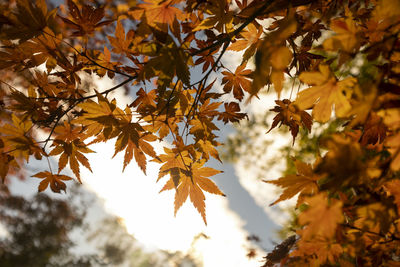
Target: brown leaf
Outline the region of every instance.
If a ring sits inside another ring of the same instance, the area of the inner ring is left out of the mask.
[[[40,179],[44,179],[40,182],[38,189],[39,193],[43,191],[50,185],[51,190],[56,193],[60,193],[62,189],[65,193],[66,188],[66,184],[62,181],[72,180],[72,178],[68,176],[64,175],[56,174],[55,175],[49,172],[50,171],[46,171],[44,172],[39,172],[32,176]]]
[[[303,126],[305,128],[311,133],[312,121],[312,117],[306,112],[300,109],[296,106],[288,99],[281,100],[276,100],[274,103],[279,104],[269,111],[279,112],[274,118],[270,129],[266,132],[268,133],[280,123],[280,125],[285,125],[289,126],[291,133],[293,137],[293,145],[299,130],[299,126]]]
[[[92,6],[87,5],[83,5],[81,11],[78,7],[72,0],[67,0],[70,15],[72,16],[72,20],[59,16],[63,21],[66,24],[71,28],[74,29],[73,36],[79,36],[90,35],[94,33],[97,28],[107,25],[114,21],[110,20],[100,22],[104,15],[104,7],[96,8]]]
[[[242,100],[244,95],[243,90],[249,92],[251,88],[251,81],[248,77],[248,76],[252,71],[249,69],[244,70],[245,66],[246,65],[242,65],[238,67],[237,68],[235,72],[235,73],[224,71],[222,73],[224,76],[222,80],[222,84],[225,84],[223,88],[223,90],[227,93],[233,91],[233,93],[234,97],[240,101],[241,100]]]
[[[224,103],[225,111],[225,112],[219,114],[218,120],[223,120],[225,124],[229,122],[238,122],[242,119],[246,117],[247,117],[246,113],[240,113],[240,107],[238,103],[234,102],[229,102],[231,103]]]

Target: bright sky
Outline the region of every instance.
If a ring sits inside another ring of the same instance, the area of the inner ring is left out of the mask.
[[[174,191],[158,193],[163,185],[162,183],[155,184],[158,172],[158,166],[154,164],[149,164],[147,177],[134,163],[127,167],[124,173],[121,173],[123,160],[122,155],[109,160],[113,153],[113,144],[100,144],[93,148],[99,152],[89,156],[94,174],[82,169],[83,182],[96,192],[104,201],[107,210],[114,213],[124,219],[128,231],[149,248],[157,248],[172,251],[179,250],[185,252],[189,249],[194,237],[200,233],[205,234],[211,238],[198,242],[197,253],[201,256],[205,267],[210,266],[259,266],[259,262],[255,261],[251,262],[246,258],[245,240],[248,234],[242,230],[243,223],[237,215],[228,209],[226,198],[216,196],[208,194],[206,202],[208,226],[204,225],[201,217],[189,202],[186,202],[175,218],[173,214]]]

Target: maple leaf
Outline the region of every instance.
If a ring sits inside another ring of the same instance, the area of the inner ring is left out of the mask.
[[[123,169],[129,164],[133,156],[134,156],[137,163],[144,173],[146,174],[146,158],[145,154],[155,158],[157,157],[156,153],[153,148],[148,142],[154,142],[157,138],[156,136],[149,134],[144,134],[139,138],[137,140],[135,134],[131,135],[127,133],[132,130],[135,131],[134,126],[125,126],[122,130],[121,134],[119,135],[116,143],[115,152],[114,156],[122,150],[126,148],[124,160]]]
[[[152,160],[153,161],[164,164],[160,168],[158,177],[157,182],[165,175],[170,174],[172,179],[172,186],[176,186],[179,184],[181,177],[181,173],[188,171],[188,166],[192,163],[192,159],[189,156],[188,150],[183,150],[181,151],[176,148],[171,149],[164,147],[164,151],[166,154],[159,155],[159,157]]]
[[[210,118],[198,116],[195,116],[194,118],[189,121],[189,125],[193,126],[191,127],[189,132],[195,136],[199,141],[202,139],[212,138],[213,134],[212,133],[213,130],[218,130],[219,128],[212,122]]]
[[[156,90],[152,90],[149,92],[147,94],[143,88],[141,88],[136,92],[137,98],[132,102],[133,103],[129,106],[136,107],[137,111],[141,113],[152,114],[156,108],[156,101],[155,103],[156,97]]]
[[[217,143],[216,141],[212,142],[208,140],[199,140],[197,143],[202,153],[202,157],[207,160],[208,160],[211,155],[213,157],[222,163],[221,158],[220,160],[219,154],[216,148],[214,148],[221,144]]]
[[[222,80],[222,84],[225,84],[223,88],[224,92],[228,93],[232,91],[235,98],[239,100],[239,101],[242,100],[244,95],[243,90],[249,92],[251,88],[251,81],[248,77],[248,75],[253,72],[249,69],[244,70],[245,66],[246,65],[242,65],[237,67],[235,73],[233,73],[226,71],[221,72],[224,76]]]
[[[209,193],[225,196],[219,189],[212,180],[206,178],[222,172],[213,168],[205,167],[201,167],[204,165],[204,161],[194,163],[190,166],[190,170],[182,173],[178,184],[176,185],[172,178],[168,181],[160,192],[165,190],[176,189],[174,207],[175,205],[175,216],[179,209],[183,204],[189,196],[191,201],[201,215],[203,219],[205,224],[207,224],[206,220],[205,209],[205,202],[204,204],[205,197],[203,193],[203,190]]]
[[[334,199],[328,199],[325,193],[319,193],[319,194],[305,199],[305,202],[308,203],[308,208],[299,215],[299,224],[305,226],[301,231],[301,235],[303,239],[308,240],[314,236],[318,236],[324,238],[332,238],[334,235],[338,224],[342,222],[344,218],[342,210],[342,202],[338,200]]]
[[[173,6],[176,1],[174,0],[169,0],[165,1],[159,0],[148,0],[141,4],[137,5],[135,10],[129,12],[135,19],[140,20],[144,12],[147,22],[152,26],[157,26],[157,24],[166,24],[173,28],[174,19],[183,20],[186,18],[186,14],[182,12],[179,8]]]
[[[130,49],[132,42],[133,35],[133,31],[130,31],[126,37],[125,35],[125,31],[123,26],[119,19],[117,23],[115,31],[115,37],[109,36],[107,36],[108,39],[113,47],[113,52],[118,53],[125,53],[128,57],[132,51],[133,52],[134,51]]]
[[[56,193],[60,193],[62,189],[65,193],[66,190],[66,186],[64,182],[63,181],[73,180],[69,176],[57,174],[53,174],[48,171],[44,171],[46,172],[40,172],[33,175],[32,176],[40,179],[44,179],[40,182],[38,189],[39,193],[47,189],[46,188],[50,185],[51,190]]]
[[[280,127],[282,124],[290,127],[290,128],[293,139],[293,145],[299,130],[299,126],[304,126],[310,133],[311,131],[312,122],[312,118],[307,112],[298,109],[298,107],[293,104],[290,100],[286,99],[282,100],[276,100],[274,103],[279,104],[269,111],[279,112],[273,119],[273,123],[267,133],[268,133],[273,129],[280,123]]]
[[[44,29],[55,14],[57,10],[53,9],[52,11],[48,12],[47,7],[45,0],[32,1],[28,0],[17,0],[16,3],[16,8],[15,12],[11,13],[9,17],[4,16],[2,23],[6,21],[5,25],[12,26],[1,30],[1,35],[2,39],[7,39],[12,40],[19,39],[19,42],[22,43],[31,38],[42,34],[42,30]]]
[[[42,114],[43,114],[42,103],[38,101],[36,101],[30,97],[19,91],[15,90],[13,90],[10,95],[10,97],[13,101],[14,102],[10,105],[10,109],[14,111],[21,112],[26,116],[27,114],[31,114],[34,121],[38,121]]]
[[[365,176],[368,175],[368,168],[362,158],[363,156],[361,147],[358,141],[359,137],[355,138],[351,138],[350,136],[345,136],[338,134],[333,134],[321,141],[320,145],[328,150],[317,167],[317,172],[323,174],[327,174],[327,178],[324,182],[324,187],[329,188],[333,191],[347,186],[356,186],[360,183],[364,182]]]
[[[369,114],[376,99],[378,90],[374,84],[370,86],[366,86],[363,88],[357,85],[354,88],[354,97],[350,101],[352,108],[347,115],[354,117],[348,126],[353,127],[356,125],[364,124],[369,115]]]
[[[211,102],[211,99],[207,97],[207,98],[204,102],[199,108],[198,115],[200,117],[209,117],[213,118],[214,116],[219,115],[219,112],[217,110],[222,103],[223,102]]]
[[[151,142],[157,140],[157,137],[150,133],[146,133],[143,127],[139,123],[135,123],[131,122],[132,118],[132,114],[130,109],[128,106],[120,115],[121,121],[117,129],[117,140],[115,144],[115,152],[113,156],[114,157],[120,152],[125,149],[125,153],[123,167],[123,171],[130,162],[134,156],[137,163],[144,173],[146,173],[146,169],[147,161],[145,154],[146,154],[154,158],[158,158],[153,148],[147,141]]]
[[[46,63],[46,67],[49,71],[55,68],[57,64],[61,65],[61,60],[63,59],[62,54],[59,50],[58,46],[60,41],[56,39],[62,37],[59,35],[57,36],[47,27],[42,30],[47,33],[43,34],[29,40],[29,42],[23,42],[19,44],[15,44],[7,40],[2,40],[2,42],[5,47],[1,53],[0,68],[7,68],[12,66],[16,69],[23,69],[35,67]],[[54,35],[57,38],[53,38]]]
[[[216,49],[212,51],[203,51],[202,53],[195,55],[199,57],[195,62],[195,65],[199,65],[203,63],[202,71],[203,73],[209,68],[215,64],[215,62],[214,55],[219,51]],[[210,44],[211,43],[203,40],[197,40],[196,38],[196,43],[198,47],[200,50],[205,48],[209,46]]]
[[[274,205],[281,201],[289,199],[300,193],[297,202],[296,207],[303,203],[305,196],[309,195],[313,195],[317,193],[319,189],[317,182],[322,176],[314,174],[313,170],[310,164],[307,164],[299,160],[294,160],[294,163],[297,170],[297,174],[293,175],[288,175],[280,178],[276,180],[268,181],[264,180],[264,182],[276,185],[285,188],[283,192],[277,200],[270,204],[270,206]]]
[[[242,39],[237,40],[228,47],[227,50],[240,51],[241,51],[250,46],[254,44],[257,44],[263,32],[262,27],[258,26],[257,28],[254,23],[250,23],[245,30],[240,33],[240,35],[244,38]]]
[[[102,77],[107,73],[107,74],[110,79],[114,78],[115,74],[115,72],[110,70],[116,69],[116,68],[119,64],[119,62],[111,62],[111,53],[108,48],[104,45],[103,53],[100,53],[98,57],[98,64],[104,67],[104,68],[96,66],[93,66],[94,70],[95,70],[96,74]]]
[[[304,72],[300,74],[299,79],[303,82],[314,86],[306,89],[300,92],[295,102],[298,107],[303,110],[313,107],[312,115],[315,120],[321,122],[327,122],[331,116],[332,108],[334,107],[336,116],[343,117],[347,115],[351,108],[349,101],[344,92],[348,94],[357,83],[356,79],[351,77],[338,82],[335,77],[331,72],[329,66],[325,65],[319,65],[319,72]]]
[[[161,48],[157,52],[157,56],[150,59],[145,66],[145,71],[149,76],[145,78],[150,78],[153,76],[158,76],[171,81],[175,74],[186,86],[190,87],[190,74],[188,66],[193,65],[192,57],[189,56],[183,47],[178,47],[172,39],[168,36],[166,44]]]
[[[358,31],[358,27],[354,21],[351,17],[344,19],[340,18],[332,21],[330,25],[331,29],[337,34],[332,37],[327,39],[323,44],[324,48],[329,51],[330,50],[336,51],[340,49],[346,52],[351,52],[354,50],[359,48],[359,39],[357,35]]]
[[[94,153],[94,151],[90,149],[82,142],[80,137],[84,137],[83,136],[80,129],[71,127],[71,125],[65,121],[63,125],[60,125],[55,128],[54,132],[56,136],[52,144],[55,148],[48,154],[51,156],[60,155],[58,163],[58,174],[65,168],[68,162],[71,169],[77,178],[80,183],[80,172],[79,163],[84,166],[92,172],[88,159],[82,153]]]
[[[96,8],[92,6],[86,5],[84,4],[81,11],[78,7],[72,0],[67,0],[68,7],[70,15],[72,16],[72,20],[59,16],[63,21],[65,23],[70,27],[76,31],[73,32],[73,36],[83,36],[89,34],[93,34],[95,30],[100,27],[107,25],[113,22],[112,20],[108,20],[100,22],[104,16],[105,10],[104,12],[104,7]]]
[[[234,122],[239,122],[239,121],[248,116],[244,113],[240,113],[240,107],[238,103],[234,102],[229,102],[231,103],[225,103],[224,102],[225,112],[219,114],[218,120],[223,120],[225,124],[229,122],[227,121]]]
[[[206,11],[210,16],[205,19],[201,21],[201,23],[194,28],[193,31],[198,31],[213,28],[222,33],[225,27],[226,32],[229,32],[233,30],[233,18],[234,12],[229,10],[229,5],[226,5],[225,1],[217,1],[214,5],[209,5]]]
[[[114,98],[110,103],[103,95],[97,93],[98,103],[91,101],[79,104],[77,105],[83,110],[83,114],[73,121],[73,123],[82,124],[85,128],[85,138],[99,135],[101,132],[102,136],[97,137],[96,141],[104,141],[112,138],[115,134],[114,130],[119,124],[120,119],[120,114],[124,114],[122,110],[116,106],[116,102]]]
[[[20,118],[14,114],[12,114],[11,119],[12,124],[5,124],[0,127],[0,133],[5,135],[3,138],[4,146],[9,148],[10,152],[8,154],[16,158],[24,158],[28,163],[30,155],[34,155],[36,159],[41,159],[43,155],[47,154],[39,147],[37,143],[31,135],[31,131],[33,126],[32,122],[22,118]]]

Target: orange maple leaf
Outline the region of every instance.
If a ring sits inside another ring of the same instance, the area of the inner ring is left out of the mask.
[[[279,28],[268,35],[260,44],[255,57],[255,62],[256,68],[254,72],[254,77],[251,90],[251,97],[256,96],[261,89],[266,85],[273,84],[279,99],[283,86],[284,74],[289,64],[292,60],[292,52],[286,45],[286,39],[297,30],[297,24],[291,15],[283,19],[278,23]]]
[[[176,0],[169,0],[165,1],[161,0],[148,0],[141,4],[137,5],[137,9],[129,12],[135,19],[140,20],[144,12],[148,24],[153,26],[157,26],[157,23],[170,25],[172,29],[175,18],[179,20],[184,20],[186,16],[180,9],[174,6]]]
[[[260,39],[260,37],[263,32],[263,31],[262,27],[258,26],[257,28],[254,24],[255,23],[250,23],[245,30],[243,30],[240,34],[243,38],[236,41],[230,45],[226,50],[241,51],[250,46],[257,43]]]
[[[318,236],[324,238],[333,238],[338,224],[342,222],[344,219],[342,208],[342,202],[338,200],[334,199],[328,199],[326,193],[320,193],[316,195],[305,199],[305,201],[308,205],[308,208],[299,215],[299,224],[305,226],[302,230],[298,231],[304,240],[310,240],[310,238]]]
[[[58,173],[60,173],[66,166],[68,162],[71,169],[77,178],[80,183],[80,172],[79,163],[84,166],[92,172],[88,159],[82,153],[94,153],[94,151],[90,149],[82,142],[80,137],[84,137],[79,129],[80,128],[72,128],[70,123],[64,122],[64,125],[60,125],[56,127],[54,131],[56,135],[52,145],[52,146],[56,147],[48,154],[51,156],[60,155],[58,166]]]
[[[144,173],[146,173],[146,169],[147,161],[145,154],[146,154],[154,158],[158,158],[152,146],[147,142],[151,142],[157,140],[156,136],[148,132],[145,132],[144,128],[138,123],[132,122],[131,123],[132,117],[131,109],[128,106],[120,115],[121,121],[118,126],[116,131],[118,136],[115,145],[115,152],[113,157],[120,152],[125,149],[125,153],[123,167],[123,171],[130,162],[134,156],[137,163]]]
[[[171,149],[164,147],[164,152],[167,154],[162,154],[157,158],[153,159],[153,161],[164,164],[160,168],[158,177],[157,182],[163,177],[169,173],[172,179],[173,185],[177,186],[179,184],[182,172],[188,172],[188,166],[191,164],[192,160],[189,156],[188,150],[179,150],[176,148]]]
[[[125,53],[128,57],[132,51],[133,52],[134,51],[130,49],[131,42],[132,44],[133,31],[128,32],[127,36],[125,36],[125,31],[123,26],[119,19],[115,30],[115,37],[109,36],[107,36],[110,42],[113,47],[112,51],[116,53]]]
[[[400,131],[399,133],[400,127],[400,109],[396,108],[390,108],[378,113],[384,118],[383,120],[385,124],[391,130],[395,132],[390,136],[385,140],[385,144],[388,148],[389,153],[390,152],[392,157],[392,161],[390,166],[392,170],[396,171],[400,170]]]
[[[283,192],[277,200],[270,204],[270,206],[274,205],[281,201],[289,199],[300,193],[297,202],[296,207],[297,207],[304,202],[304,197],[308,195],[312,195],[318,192],[319,188],[317,182],[322,176],[315,175],[311,166],[311,165],[295,159],[294,163],[297,170],[297,175],[288,175],[280,178],[276,180],[268,181],[264,180],[264,182],[276,185],[285,188]]]
[[[203,193],[203,190],[210,193],[225,196],[219,189],[212,180],[206,178],[222,172],[213,168],[205,167],[201,167],[204,165],[204,161],[193,163],[190,167],[190,171],[182,172],[178,183],[176,186],[172,178],[167,182],[160,192],[165,190],[176,189],[174,207],[175,205],[175,216],[179,209],[183,204],[189,195],[191,201],[201,215],[206,225],[207,224],[206,220],[205,209],[205,197]]]

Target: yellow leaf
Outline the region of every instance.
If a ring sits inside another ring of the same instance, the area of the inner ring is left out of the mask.
[[[41,159],[42,155],[47,155],[36,142],[33,138],[31,132],[33,125],[30,120],[20,118],[13,113],[11,116],[12,124],[5,124],[0,126],[0,131],[4,136],[3,138],[4,146],[8,147],[10,151],[8,154],[16,158],[20,158],[25,159],[28,163],[30,155],[34,155],[36,159]]]
[[[336,51],[340,49],[346,52],[351,52],[359,48],[359,42],[357,36],[358,29],[357,26],[352,18],[348,18],[344,19],[340,18],[332,21],[330,26],[333,31],[337,34],[326,40],[323,44],[324,48],[329,51],[330,50]]]
[[[357,83],[357,79],[350,77],[338,82],[334,76],[330,71],[329,66],[323,65],[319,65],[319,72],[304,72],[300,74],[299,79],[303,82],[307,83],[313,86],[302,91],[298,94],[296,101],[296,105],[303,110],[313,107],[312,115],[316,121],[322,122],[326,122],[330,119],[333,107],[335,110],[336,117],[343,117],[347,115],[351,108],[348,98],[343,92],[347,93],[353,89]]]

